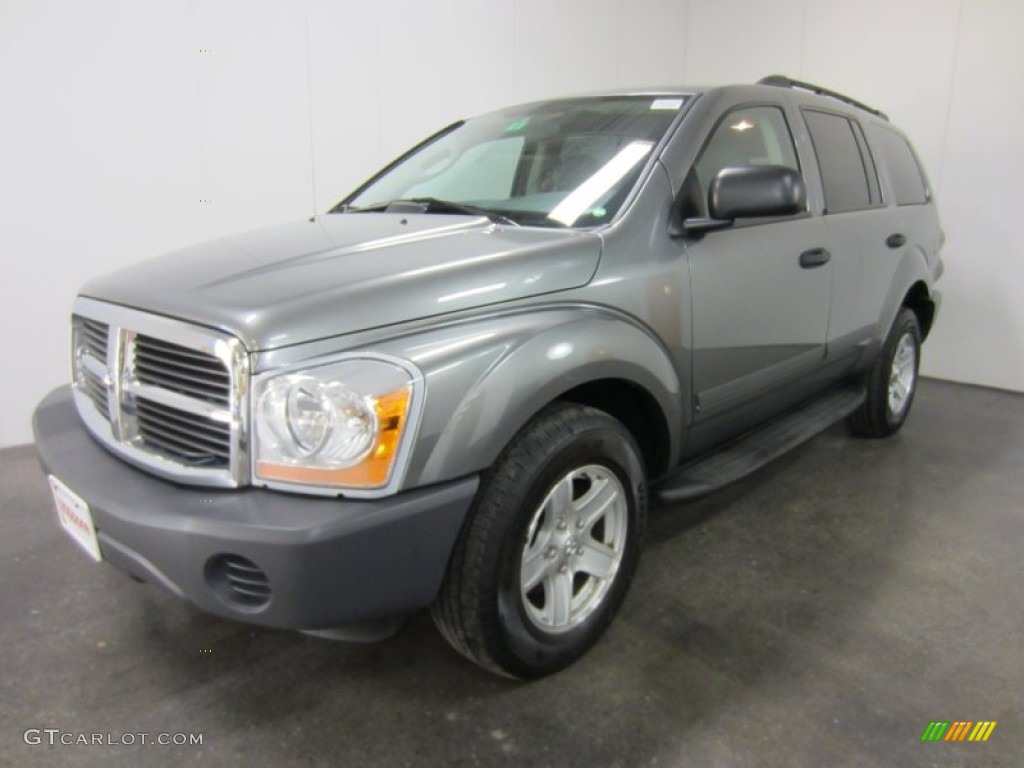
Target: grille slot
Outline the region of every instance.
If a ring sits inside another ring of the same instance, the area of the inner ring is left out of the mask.
[[[82,328],[83,332],[82,338],[89,351],[97,360],[105,361],[107,356],[107,343],[109,328],[107,324],[85,318],[78,318]]]
[[[212,468],[227,467],[230,459],[230,430],[228,426],[203,416],[174,408],[142,398],[137,398],[135,403],[137,416],[138,433],[144,443],[154,449],[173,457],[187,466]]]
[[[87,370],[84,374],[85,389],[87,394],[95,406],[97,410],[105,419],[109,421],[109,413],[106,386]]]
[[[142,383],[159,387],[191,397],[225,406],[230,402],[230,373],[221,360],[211,355],[173,343],[140,334],[136,338],[134,358],[135,377]]]
[[[270,602],[272,591],[266,573],[252,561],[238,555],[222,553],[209,561],[207,572],[208,578],[221,597],[234,605],[251,609],[260,608]]]
[[[76,348],[75,355],[84,355],[105,366],[107,362],[109,327],[106,323],[75,315],[73,321]],[[103,418],[109,422],[109,412],[106,387],[102,377],[83,367],[79,367],[79,382],[81,388]]]

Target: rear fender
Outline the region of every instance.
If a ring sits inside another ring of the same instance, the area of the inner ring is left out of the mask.
[[[880,346],[884,341],[911,288],[917,283],[923,283],[931,293],[931,283],[930,272],[924,251],[918,246],[907,250],[901,258],[883,305],[883,309],[873,335],[875,345]]]

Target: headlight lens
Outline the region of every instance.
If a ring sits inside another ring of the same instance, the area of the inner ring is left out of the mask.
[[[355,359],[294,373],[279,374],[257,381],[255,388],[255,472],[257,479],[316,485],[370,489],[385,487],[392,477],[403,437],[412,418],[415,392],[420,383],[419,376],[399,364],[375,359]]]
[[[276,376],[260,395],[258,425],[265,427],[260,439],[280,455],[295,460],[313,459],[326,466],[346,467],[364,458],[372,447],[378,424],[372,397],[361,396],[336,381],[325,383],[310,375]]]

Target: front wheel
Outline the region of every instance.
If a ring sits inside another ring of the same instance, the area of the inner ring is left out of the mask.
[[[602,410],[558,402],[545,410],[523,429],[484,476],[478,496],[456,547],[440,594],[432,610],[435,623],[456,650],[487,669],[516,677],[540,677],[568,666],[594,644],[610,622],[624,596],[638,560],[646,515],[646,477],[639,451],[629,431]]]
[[[908,416],[917,385],[921,340],[920,326],[916,315],[912,310],[905,308],[899,312],[881,349],[866,378],[867,394],[865,402],[848,419],[849,426],[855,434],[870,437],[886,437],[898,431]]]

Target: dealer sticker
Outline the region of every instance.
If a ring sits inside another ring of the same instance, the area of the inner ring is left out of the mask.
[[[48,478],[54,498],[59,519],[62,526],[68,533],[94,560],[98,561],[102,559],[98,543],[96,531],[89,508],[86,502],[53,475],[49,475]]]

